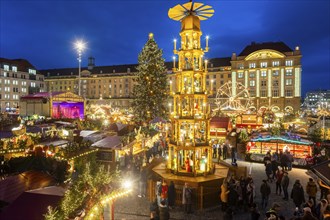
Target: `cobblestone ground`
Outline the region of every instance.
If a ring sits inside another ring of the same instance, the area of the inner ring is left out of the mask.
[[[115,206],[115,220],[145,220],[150,219],[149,205],[150,205],[146,198],[139,198],[137,184],[132,194],[128,197],[122,198],[116,201]],[[172,220],[219,220],[223,219],[223,212],[218,204],[214,208],[196,212],[192,214],[184,215],[182,207],[177,207],[169,212]],[[251,163],[243,161],[238,161],[238,166],[246,166],[248,171],[252,168],[252,176],[256,185],[256,195],[257,193],[256,201],[259,207],[261,201],[260,190],[261,181],[266,177],[264,169],[265,169],[264,165],[259,163]],[[275,195],[275,183],[270,183],[271,187],[271,194],[267,210],[269,209],[272,203],[276,202],[281,205],[281,214],[286,217],[287,220],[293,217],[293,213],[295,208],[292,200],[286,201],[282,199],[283,195]],[[308,170],[294,168],[292,171],[289,171],[290,184],[289,189],[289,197],[291,192],[292,186],[295,180],[299,179],[304,187],[306,186],[309,176],[306,171]],[[242,210],[237,210],[234,216],[234,220],[249,220],[250,218],[248,211]],[[106,208],[104,215],[106,220],[110,219],[109,208]],[[261,214],[261,220],[264,219],[265,210],[260,210]],[[318,194],[316,198],[320,198]],[[230,162],[228,159],[226,162]]]

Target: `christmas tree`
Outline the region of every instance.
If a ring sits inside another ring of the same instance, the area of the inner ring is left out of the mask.
[[[133,109],[135,117],[135,121],[139,124],[144,123],[144,122],[149,123],[153,119],[157,117],[166,118],[167,116],[165,104],[167,97],[167,92],[166,69],[163,57],[162,56],[162,50],[158,48],[158,46],[153,37],[153,34],[151,33],[147,42],[144,46],[141,52],[138,57],[138,64],[137,71],[135,74],[136,77],[134,81],[136,83],[133,89],[133,95],[135,98],[132,104]]]

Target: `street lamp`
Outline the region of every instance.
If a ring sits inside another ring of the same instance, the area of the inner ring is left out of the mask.
[[[79,71],[78,82],[78,95],[81,96],[81,78],[80,80],[81,76],[81,64],[82,58],[81,60],[82,54],[82,53],[85,48],[86,43],[84,41],[80,40],[79,40],[75,42],[75,49],[77,50],[78,56],[77,61],[78,59],[79,66],[78,73]]]

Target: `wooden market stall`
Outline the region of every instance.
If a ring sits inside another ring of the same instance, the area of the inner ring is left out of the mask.
[[[313,143],[307,140],[297,137],[291,138],[293,137],[279,136],[273,136],[267,135],[269,136],[261,136],[251,139],[251,141],[247,143],[247,152],[251,154],[251,160],[258,161],[262,161],[267,152],[271,151],[271,155],[276,152],[279,154],[283,153],[287,151],[293,155],[294,160],[293,165],[306,166],[306,157],[312,155],[312,147]]]

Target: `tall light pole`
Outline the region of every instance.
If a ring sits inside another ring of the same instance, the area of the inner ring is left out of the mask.
[[[85,45],[86,43],[81,40],[75,42],[75,49],[77,50],[78,56],[77,60],[78,60],[79,65],[78,74],[79,72],[78,81],[78,95],[81,96],[81,64],[82,58],[81,60],[83,50],[85,49]]]

